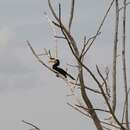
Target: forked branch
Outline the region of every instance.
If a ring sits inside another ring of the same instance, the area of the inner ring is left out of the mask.
[[[36,53],[35,51],[28,40],[27,39],[27,43],[29,47],[33,54],[40,63],[48,69],[53,72],[56,73],[53,69],[52,69],[46,64],[42,61]]]
[[[115,0],[111,0],[113,1],[111,2],[109,7],[104,17],[103,16],[103,20],[102,20],[100,25],[95,35],[95,36],[87,48],[84,52],[83,55],[85,55],[88,51],[96,39],[105,21],[108,15],[113,4]]]

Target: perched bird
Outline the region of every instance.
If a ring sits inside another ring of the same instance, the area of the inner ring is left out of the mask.
[[[56,59],[52,58],[50,62],[53,62],[54,63],[52,67],[53,69],[62,75],[66,78],[67,78],[67,76],[74,80],[76,79],[73,77],[64,70],[62,68],[58,67],[60,64],[60,63],[59,59]]]

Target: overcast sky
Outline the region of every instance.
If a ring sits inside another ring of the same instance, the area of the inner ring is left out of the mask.
[[[91,120],[87,119],[79,113],[69,107],[66,103],[70,101],[70,97],[65,96],[69,93],[69,90],[63,81],[59,79],[40,64],[37,61],[29,49],[26,43],[26,40],[29,40],[34,48],[40,53],[43,52],[44,48],[51,49],[54,53],[55,42],[52,31],[49,25],[47,20],[44,15],[44,12],[48,12],[49,17],[51,18],[50,12],[48,8],[47,0],[0,0],[0,85],[0,130],[25,130],[31,128],[20,122],[24,120],[34,123],[42,130],[81,130],[85,130],[89,127],[90,130],[94,130],[96,128],[91,125]],[[81,43],[82,43],[84,35],[88,37],[94,35],[108,7],[110,0],[76,0],[76,5],[75,9],[76,13],[74,17],[74,22],[72,28],[73,34],[76,38],[79,47],[82,47]],[[111,61],[112,49],[113,37],[114,13],[115,12],[111,11],[109,16],[103,27],[101,36],[99,36],[95,43],[95,46],[93,46],[88,55],[88,64],[93,66],[97,63],[100,65],[108,66],[111,67]],[[62,63],[61,63],[65,68],[67,63],[73,64],[73,60],[70,60],[71,54],[68,50],[67,46],[63,40],[57,40],[58,48],[58,53]],[[61,0],[62,5],[62,11],[63,19],[67,25],[68,19],[68,14],[69,0]],[[127,28],[127,43],[130,41],[130,34]],[[128,14],[128,23],[127,21],[128,28],[130,28],[129,21],[130,21],[130,17]],[[54,0],[55,2],[55,7],[58,6],[58,1]],[[70,70],[73,75],[75,70]],[[130,69],[128,67],[128,74],[130,73]],[[127,49],[130,45],[127,44]],[[129,6],[128,8],[129,12],[130,10]],[[128,65],[129,67],[129,60]]]

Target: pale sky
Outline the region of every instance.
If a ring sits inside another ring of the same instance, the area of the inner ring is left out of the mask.
[[[31,128],[21,122],[21,120],[28,121],[37,125],[42,130],[85,130],[88,128],[91,130],[95,130],[95,126],[92,125],[92,121],[71,108],[65,103],[72,102],[71,98],[66,96],[69,92],[69,90],[65,84],[65,82],[57,78],[53,73],[49,71],[40,64],[37,61],[29,49],[26,43],[26,40],[29,40],[38,53],[43,52],[44,48],[50,49],[54,52],[55,45],[56,45],[51,28],[50,27],[47,20],[44,15],[44,12],[47,12],[50,18],[52,18],[50,12],[48,8],[47,0],[0,0],[0,85],[0,128],[2,130],[26,130]],[[79,47],[82,47],[82,43],[84,35],[89,37],[95,34],[98,27],[109,5],[110,0],[102,0],[98,1],[94,0],[76,0],[76,4],[75,9],[76,13],[74,17],[74,20],[72,28],[72,32],[77,41]],[[102,29],[101,34],[95,42],[95,45],[91,49],[88,55],[88,59],[87,63],[92,67],[92,70],[95,70],[95,65],[98,64],[101,66],[106,66],[108,65],[111,69],[111,60],[113,39],[114,23],[114,13],[115,12],[111,11]],[[58,48],[58,53],[62,63],[61,63],[65,68],[67,63],[73,64],[73,58],[70,58],[71,54],[66,43],[62,40],[57,40]],[[69,1],[65,0],[59,0],[61,3],[63,19],[67,25],[68,20]],[[130,45],[127,44],[130,42],[130,33],[128,29],[129,27],[130,16],[128,14],[127,29],[127,37],[126,35],[127,50],[130,49]],[[130,73],[130,63],[128,60],[128,76]],[[54,1],[58,11],[58,0],[53,0]],[[75,74],[74,70],[69,69],[74,74]],[[121,43],[121,36],[119,40],[120,45]],[[129,5],[127,13],[130,11]],[[94,100],[99,103],[95,98]],[[120,76],[120,70],[119,73]]]

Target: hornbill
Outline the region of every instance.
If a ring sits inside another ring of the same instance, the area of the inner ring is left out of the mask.
[[[66,78],[67,78],[67,76],[74,80],[76,79],[73,77],[64,70],[62,68],[58,67],[60,64],[60,63],[59,59],[51,58],[51,61],[49,61],[54,63],[52,67],[53,69],[62,75]]]

